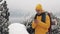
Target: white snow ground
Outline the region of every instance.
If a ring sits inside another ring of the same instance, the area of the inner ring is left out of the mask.
[[[26,29],[26,27],[22,24],[18,23],[14,23],[12,24],[8,27],[9,29],[9,34],[29,34]]]

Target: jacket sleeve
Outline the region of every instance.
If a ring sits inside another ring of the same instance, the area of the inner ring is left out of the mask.
[[[32,28],[35,29],[36,25],[33,20],[32,24]]]
[[[48,15],[46,15],[46,18],[45,23],[41,21],[40,20],[38,24],[41,28],[42,27],[46,29],[48,29],[50,26],[50,19]]]

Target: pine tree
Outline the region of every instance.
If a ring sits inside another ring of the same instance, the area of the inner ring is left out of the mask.
[[[10,13],[8,12],[8,8],[7,8],[7,2],[4,0],[4,2],[3,3],[1,3],[3,0],[0,0],[0,2],[1,4],[0,4],[0,11],[2,12],[0,13],[1,15],[0,16],[2,16],[2,19],[1,19],[2,21],[0,21],[0,23],[2,23],[2,24],[0,24],[2,26],[0,27],[0,34],[10,34],[8,33],[8,21],[9,21],[9,16],[10,16]],[[1,18],[1,17],[0,17]]]

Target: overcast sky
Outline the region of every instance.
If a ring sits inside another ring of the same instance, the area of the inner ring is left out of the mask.
[[[26,12],[34,13],[36,4],[40,4],[38,3],[42,4],[42,5],[44,9],[44,10],[52,12],[55,14],[57,14],[57,16],[60,16],[59,14],[60,12],[59,13],[60,9],[60,0],[7,0],[7,2],[8,6],[11,11],[10,12],[15,10],[19,10],[14,12],[19,12],[17,13],[22,12],[21,10],[23,10],[23,12],[27,13]],[[13,12],[13,14],[14,14],[14,13]]]

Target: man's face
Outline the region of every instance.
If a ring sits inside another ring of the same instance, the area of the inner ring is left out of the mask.
[[[39,15],[42,11],[41,10],[37,10],[36,8],[36,11]]]

